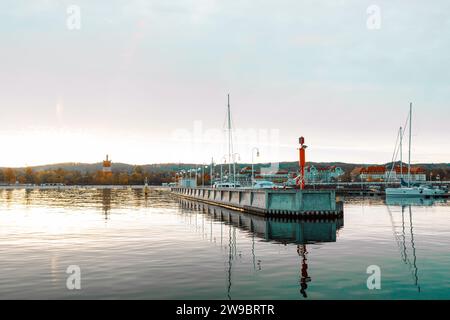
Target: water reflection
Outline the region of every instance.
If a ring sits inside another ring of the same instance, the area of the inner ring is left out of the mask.
[[[417,287],[419,294],[421,290],[419,283],[418,271],[417,262],[416,247],[414,237],[413,225],[412,212],[412,205],[401,205],[401,232],[399,235],[393,213],[389,205],[387,207],[392,227],[394,238],[400,251],[400,256],[403,263],[407,265],[411,273],[413,278],[414,286]],[[408,208],[409,215],[409,227],[405,221],[405,209]],[[409,232],[410,242],[409,245],[406,239],[408,235],[408,230]],[[411,252],[412,257],[409,256],[409,251]],[[408,249],[410,244],[410,250]]]
[[[26,189],[25,192],[24,199],[25,205],[29,206],[31,204],[32,194],[32,190],[30,189]]]
[[[306,245],[298,245],[297,247],[297,251],[299,255],[301,258],[301,270],[300,275],[301,273],[300,280],[300,291],[301,295],[305,298],[307,298],[307,295],[306,290],[308,287],[307,282],[308,282],[312,281],[308,274],[307,255],[308,251],[307,253]]]
[[[386,197],[386,203],[389,214],[395,241],[396,241],[400,251],[400,256],[402,260],[408,267],[412,275],[414,286],[417,287],[419,294],[421,290],[419,282],[417,263],[416,246],[414,236],[412,207],[425,206],[432,206],[439,203],[446,203],[446,199],[440,198],[409,197],[405,198],[401,197]],[[393,213],[391,208],[396,206],[400,206],[401,210],[401,234],[398,233]],[[405,220],[405,214],[406,208],[408,212],[409,224]],[[407,239],[408,235],[410,239],[408,244]],[[411,256],[409,255],[409,251],[411,251]]]
[[[5,191],[5,198],[7,206],[8,207],[10,207],[12,203],[13,199],[13,190],[8,189],[8,190]]]
[[[102,210],[104,215],[104,219],[107,220],[108,220],[108,214],[111,209],[111,189],[103,189],[102,192]]]
[[[244,213],[202,203],[185,200],[179,200],[181,208],[186,214],[190,210],[196,210],[207,214],[217,221],[224,222],[250,232],[257,237],[269,241],[273,241],[285,244],[302,244],[326,242],[336,242],[336,234],[339,229],[343,227],[343,219],[327,219],[297,220],[268,218]]]
[[[52,189],[12,189],[4,190],[0,189],[0,199],[8,208],[14,205],[21,205],[27,207],[71,208],[79,209],[82,208],[94,208],[100,210],[106,221],[110,218],[111,211],[115,209],[148,207],[165,208],[170,208],[177,204],[175,200],[167,196],[167,190],[154,188],[146,195],[142,189],[125,190],[106,188],[97,189],[92,187],[81,187],[76,189],[68,189],[64,190]]]
[[[299,290],[302,297],[307,298],[307,293],[308,283],[312,281],[308,271],[308,255],[307,244],[326,242],[335,242],[337,231],[343,227],[343,218],[336,219],[306,220],[275,219],[257,216],[189,200],[179,200],[182,213],[188,214],[194,211],[199,211],[206,214],[202,216],[202,234],[204,234],[203,228],[205,215],[211,216],[211,224],[213,220],[221,222],[221,245],[223,241],[223,225],[228,226],[228,251],[226,265],[227,263],[227,297],[231,300],[232,278],[233,262],[237,257],[236,232],[237,228],[247,231],[252,235],[252,245],[251,249],[253,268],[255,272],[262,270],[262,261],[257,258],[257,253],[255,249],[255,237],[263,241],[297,245],[297,252],[301,260],[299,270]],[[212,239],[212,227],[211,234],[210,239]]]
[[[381,199],[346,201],[345,231],[341,221],[295,221],[266,219],[223,209],[201,206],[181,208],[178,198],[163,190],[152,190],[146,198],[144,193],[126,189],[105,191],[101,189],[86,188],[65,190],[0,190],[0,298],[39,299],[75,298],[72,291],[67,291],[65,270],[70,263],[80,265],[85,272],[86,280],[77,298],[96,299],[252,299],[448,299],[450,291],[449,274],[450,261],[448,251],[450,221],[448,204],[438,204],[433,207],[421,205],[403,206],[389,205],[390,214]],[[366,289],[365,267],[368,260],[389,271],[389,277],[383,277],[383,289],[376,292]],[[313,246],[312,242],[337,241]]]
[[[228,249],[229,247],[228,262],[228,271],[227,276],[228,274],[227,281],[228,285],[227,286],[227,296],[230,301],[231,299],[231,291],[232,281],[231,283],[232,275],[232,262],[234,258],[235,254],[236,246],[236,230],[237,229],[233,228],[233,234],[232,236],[231,228],[229,228],[229,242]]]
[[[432,206],[437,203],[445,203],[446,199],[441,198],[437,198],[411,197],[406,198],[404,197],[386,197],[385,201],[387,205],[398,206]]]

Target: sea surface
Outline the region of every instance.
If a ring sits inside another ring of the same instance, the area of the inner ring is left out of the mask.
[[[399,203],[377,198],[346,199],[343,219],[315,221],[272,220],[179,199],[165,189],[152,189],[147,196],[142,190],[99,190],[91,189],[69,190],[23,190],[0,190],[0,299],[272,299],[450,299],[450,206],[448,202],[416,201]]]

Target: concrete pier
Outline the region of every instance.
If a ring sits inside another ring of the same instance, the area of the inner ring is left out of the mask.
[[[264,216],[291,217],[334,217],[343,215],[343,206],[341,202],[336,202],[336,197],[335,190],[304,190],[290,189],[284,190],[262,189],[244,189],[212,188],[204,188],[200,187],[194,188],[175,187],[170,190],[178,196],[185,198],[244,212],[248,212]]]

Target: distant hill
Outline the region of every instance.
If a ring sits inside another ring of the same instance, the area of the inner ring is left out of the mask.
[[[142,167],[143,171],[153,172],[157,172],[178,171],[188,168],[192,168],[196,166],[195,164],[154,164],[138,165],[134,165],[123,163],[112,163],[112,171],[126,172],[130,173],[133,172],[136,166]],[[87,172],[92,173],[97,171],[102,170],[102,163],[59,163],[55,164],[51,164],[35,166],[29,166],[35,171],[42,171],[62,169],[68,171],[74,171]],[[13,168],[19,170],[24,170],[26,167]],[[6,168],[0,168],[1,170]]]
[[[50,164],[30,167],[35,171],[41,171],[61,169],[68,171],[76,171],[93,173],[102,169],[102,163],[60,163],[56,164]],[[187,163],[163,163],[161,164],[152,164],[138,165],[145,172],[152,172],[156,173],[167,172],[175,172],[201,166],[197,164]],[[352,170],[356,167],[379,165],[390,167],[393,163],[377,164],[361,164],[338,162],[308,162],[307,165],[313,165],[317,167],[336,166],[341,167],[344,171],[348,172]],[[411,165],[420,166],[428,170],[436,170],[441,169],[446,170],[450,170],[450,163],[419,163]],[[112,163],[112,171],[125,172],[131,173],[137,165],[134,165],[123,163]],[[299,167],[298,162],[294,161],[290,162],[279,162],[279,168],[281,169],[291,171],[297,171]],[[269,167],[269,163],[258,164],[254,164],[256,168],[265,167]],[[252,166],[248,163],[241,163],[237,165],[239,169],[246,166]],[[23,168],[14,168],[18,170],[23,170],[26,168],[22,167]]]

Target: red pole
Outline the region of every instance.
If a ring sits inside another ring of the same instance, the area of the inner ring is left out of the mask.
[[[300,137],[299,141],[300,143],[299,155],[300,159],[299,158],[300,176],[301,180],[300,189],[304,189],[305,187],[305,181],[304,177],[305,177],[304,173],[305,167],[305,153],[306,145],[304,145],[304,137]]]

